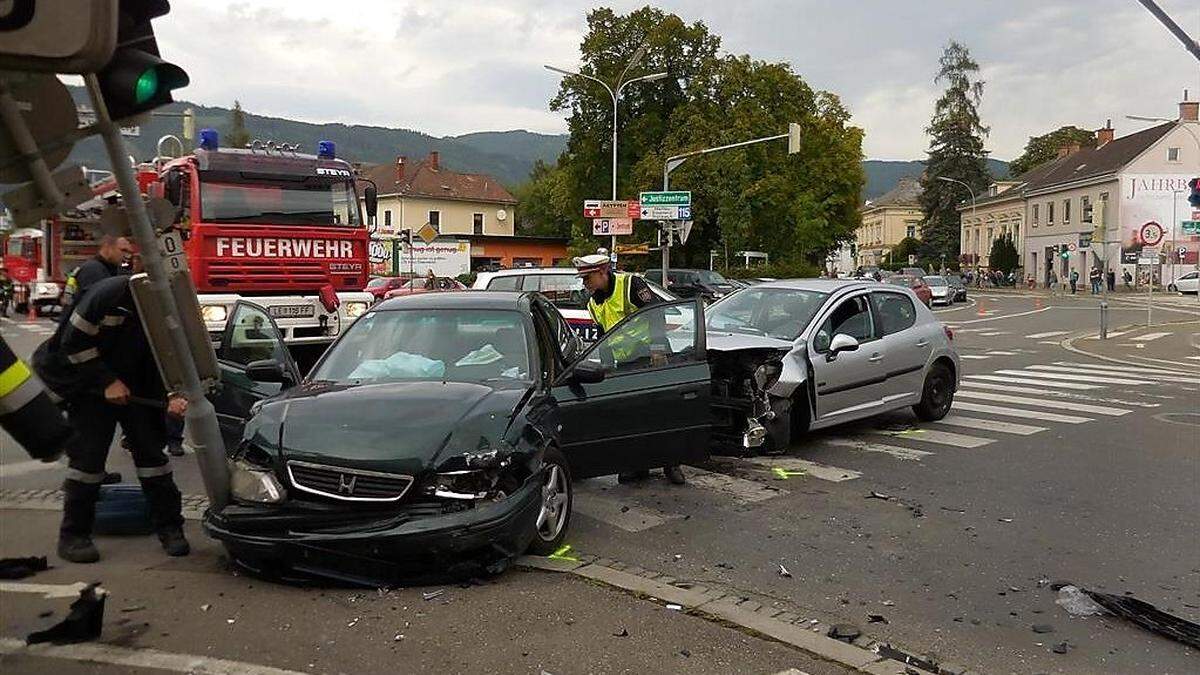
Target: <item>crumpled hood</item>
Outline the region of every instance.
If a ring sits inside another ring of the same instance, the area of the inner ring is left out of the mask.
[[[706,330],[706,347],[710,350],[724,352],[748,349],[776,349],[788,351],[793,348],[793,342],[777,338],[737,333],[720,332],[710,328]]]
[[[270,402],[272,408],[283,406],[280,454],[284,460],[296,460],[393,473],[416,475],[436,467],[447,457],[491,446],[503,439],[513,411],[529,387],[521,382],[498,382],[493,385],[429,381],[354,385],[306,384]]]

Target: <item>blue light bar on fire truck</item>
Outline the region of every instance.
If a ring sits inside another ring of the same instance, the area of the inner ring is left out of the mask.
[[[335,145],[334,141],[324,140],[318,141],[318,157],[322,159],[336,159]]]
[[[199,133],[199,146],[201,149],[214,151],[219,149],[219,136],[217,130],[210,128],[202,128]]]

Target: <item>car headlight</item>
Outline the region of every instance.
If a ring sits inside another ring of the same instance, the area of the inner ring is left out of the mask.
[[[349,301],[344,304],[345,314],[346,312],[347,317],[354,319],[358,318],[364,314],[370,306],[367,302],[357,301]]]
[[[500,449],[488,449],[452,458],[442,465],[426,488],[427,493],[440,498],[474,501],[483,500],[501,500],[519,486],[509,469],[512,465],[511,449],[505,447]]]
[[[277,479],[272,471],[256,466],[244,459],[230,461],[230,485],[231,495],[238,500],[256,503],[275,504],[283,502],[287,496],[286,491]]]
[[[201,312],[203,320],[207,322],[223,322],[227,319],[228,311],[224,305],[201,305]]]

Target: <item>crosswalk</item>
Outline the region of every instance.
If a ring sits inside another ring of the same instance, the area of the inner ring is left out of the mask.
[[[7,317],[0,317],[0,331],[7,335],[13,335],[21,333],[31,334],[37,337],[46,337],[54,333],[56,325],[53,321],[47,320],[28,321],[24,320],[17,320]]]
[[[968,365],[949,414],[938,422],[922,423],[904,411],[886,414],[873,421],[812,433],[783,456],[746,457],[714,457],[701,466],[688,468],[689,484],[683,488],[620,485],[613,477],[578,482],[575,495],[575,509],[586,517],[627,532],[643,532],[687,517],[672,509],[687,511],[685,504],[742,510],[761,508],[776,499],[820,485],[834,485],[868,479],[890,462],[919,467],[954,453],[1002,452],[1013,443],[1036,444],[1037,435],[1152,414],[1164,399],[1194,395],[1189,385],[1200,385],[1200,376],[1149,366],[1128,366],[1112,363],[1059,360],[973,373]]]

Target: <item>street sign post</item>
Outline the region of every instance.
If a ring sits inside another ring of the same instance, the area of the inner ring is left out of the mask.
[[[680,220],[687,220],[691,218],[691,207],[680,205],[648,206],[643,204],[640,210],[639,217],[644,220],[667,220],[671,221]]]
[[[585,218],[602,218],[606,219],[639,218],[639,202],[622,200],[585,200],[583,206],[583,214]]]
[[[593,235],[628,235],[632,234],[632,228],[633,220],[630,218],[597,218],[593,219]]]
[[[691,206],[691,191],[657,191],[655,192],[641,192],[639,201],[643,209],[650,206]]]

